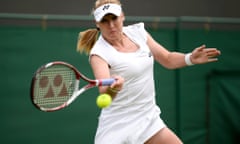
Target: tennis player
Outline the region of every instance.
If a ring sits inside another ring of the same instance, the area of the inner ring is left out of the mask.
[[[186,54],[177,52],[171,52],[155,41],[145,29],[144,27],[144,23],[140,23],[124,26],[125,17],[119,0],[96,0],[93,12],[97,29],[90,29],[80,33],[80,37],[78,43],[78,50],[81,52],[85,51],[89,55],[90,63],[96,78],[97,79],[114,77],[117,81],[108,87],[105,86],[99,87],[99,93],[108,93],[113,97],[113,101],[110,107],[102,109],[95,138],[95,144],[181,144],[182,142],[166,125],[160,117],[160,109],[155,100],[155,91],[153,69],[154,60],[169,69],[175,69],[196,64],[200,64],[217,61],[217,56],[220,55],[220,51],[215,48],[208,48],[204,45],[194,49],[191,53]],[[98,37],[99,31],[101,35]]]

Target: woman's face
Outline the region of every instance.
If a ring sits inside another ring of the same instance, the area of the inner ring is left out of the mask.
[[[100,22],[97,23],[97,27],[101,29],[100,30],[102,34],[102,35],[105,39],[110,41],[119,39],[120,37],[121,39],[122,34],[123,22],[125,19],[124,14],[123,16],[123,12],[119,17],[112,14],[108,14],[105,16],[103,18]]]

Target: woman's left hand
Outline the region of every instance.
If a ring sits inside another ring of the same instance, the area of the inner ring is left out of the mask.
[[[213,62],[218,60],[218,58],[215,58],[221,54],[221,53],[218,49],[214,48],[207,48],[205,47],[207,46],[203,45],[199,47],[194,49],[190,58],[192,63],[195,64],[202,64],[210,62]]]

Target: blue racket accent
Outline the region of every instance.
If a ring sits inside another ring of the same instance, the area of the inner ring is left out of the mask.
[[[109,79],[101,79],[100,81],[100,85],[105,86],[111,85],[114,81],[115,83],[115,79],[111,78]]]

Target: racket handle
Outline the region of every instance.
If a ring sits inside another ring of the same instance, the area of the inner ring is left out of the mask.
[[[112,83],[116,80],[112,78],[110,79],[103,79],[99,80],[99,85],[102,86],[107,86],[112,84]]]

